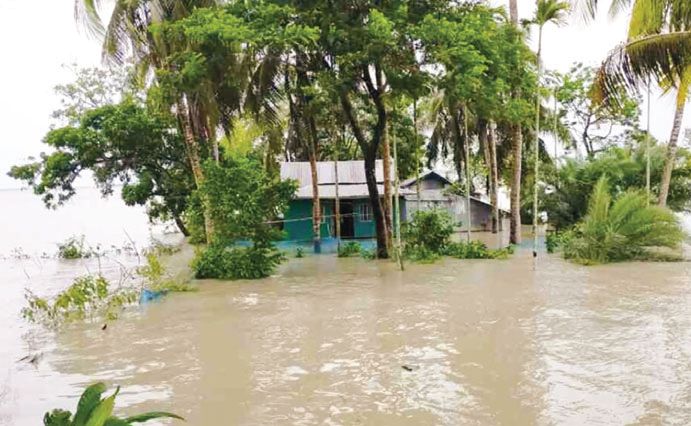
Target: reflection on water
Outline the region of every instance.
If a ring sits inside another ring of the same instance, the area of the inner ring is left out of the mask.
[[[9,315],[1,318],[10,324],[0,334],[3,349],[0,395],[0,424],[36,425],[47,408],[72,408],[82,387],[100,379],[123,387],[117,402],[123,414],[152,409],[170,410],[187,417],[190,425],[540,425],[683,425],[691,423],[691,263],[654,264],[640,263],[585,268],[567,263],[556,257],[542,257],[535,272],[529,250],[523,249],[507,261],[462,261],[449,259],[433,265],[410,265],[401,273],[393,263],[323,256],[289,260],[274,277],[254,282],[203,282],[199,293],[172,295],[163,301],[126,314],[102,331],[99,324],[74,325],[57,336],[28,328]],[[16,284],[8,281],[0,291],[14,302],[27,281],[15,267]],[[42,351],[45,355],[37,368],[15,363],[24,353]]]

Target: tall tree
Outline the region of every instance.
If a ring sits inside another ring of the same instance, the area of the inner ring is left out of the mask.
[[[510,138],[512,150],[512,172],[510,190],[510,233],[509,237],[510,243],[517,244],[521,242],[521,221],[520,214],[521,172],[523,140],[521,122],[514,122],[510,127]],[[510,12],[510,20],[515,29],[515,37],[521,37],[518,15],[518,5],[517,0],[509,0]],[[520,87],[514,87],[512,95],[513,99],[519,99],[521,95]],[[517,68],[512,72],[521,72]]]
[[[544,26],[550,22],[558,25],[564,22],[569,5],[565,2],[560,0],[538,0],[536,14],[533,23],[538,26],[537,72],[535,138],[534,151],[535,149],[534,180],[533,225],[534,246],[533,249],[533,256],[537,257],[538,233],[538,210],[539,162],[540,110],[541,97],[540,90],[540,83],[542,67],[541,61],[542,47],[542,38]]]
[[[691,9],[686,1],[674,0],[619,0],[613,4],[614,8],[613,12],[618,12],[633,3],[632,11],[627,42],[619,46],[608,56],[600,70],[598,80],[601,91],[600,97],[603,102],[616,102],[616,88],[623,85],[634,91],[646,86],[652,77],[662,85],[666,82],[676,87],[682,93],[678,93],[672,132],[668,144],[659,200],[660,205],[665,206],[675,161],[679,131],[688,89],[687,77],[691,63]],[[596,0],[591,0],[587,3],[593,12],[597,4]]]

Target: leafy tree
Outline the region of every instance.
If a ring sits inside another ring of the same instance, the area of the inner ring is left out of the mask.
[[[629,135],[637,129],[640,112],[640,97],[631,96],[621,89],[620,102],[616,105],[603,105],[597,101],[594,83],[596,72],[594,68],[577,63],[564,75],[559,76],[562,84],[556,94],[558,100],[565,110],[564,120],[570,130],[574,148],[578,149],[575,145],[581,143],[587,154],[591,157],[611,143],[616,144],[626,142]]]
[[[216,225],[213,236],[207,247],[201,249],[192,265],[198,278],[259,278],[269,275],[280,260],[280,255],[271,242],[283,236],[280,230],[271,223],[287,210],[289,202],[297,188],[294,181],[279,181],[269,175],[261,165],[260,160],[246,157],[226,158],[219,164],[210,161],[204,164],[204,172],[207,177],[199,189],[197,197],[209,200],[209,212]],[[198,233],[203,233],[201,224],[203,216],[200,203],[193,203],[192,217],[194,224],[191,228]],[[240,245],[249,241],[252,245],[247,248]]]
[[[95,182],[104,196],[111,195],[115,183],[124,183],[121,195],[127,205],[146,205],[150,219],[173,219],[183,234],[187,235],[184,217],[187,199],[193,187],[190,172],[185,160],[185,149],[181,139],[175,131],[177,126],[173,115],[159,112],[139,103],[130,97],[120,103],[86,111],[70,120],[75,124],[49,131],[43,142],[55,151],[49,154],[42,154],[39,161],[11,168],[9,175],[28,183],[37,195],[41,195],[47,207],[55,207],[69,200],[75,193],[74,182],[86,170],[91,171]]]

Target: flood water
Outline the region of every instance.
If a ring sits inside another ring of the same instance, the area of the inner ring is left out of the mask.
[[[200,292],[170,295],[159,303],[132,309],[102,331],[101,323],[73,324],[57,334],[26,325],[19,317],[25,286],[45,295],[69,284],[76,275],[100,268],[94,261],[65,261],[8,258],[0,261],[0,425],[39,425],[45,410],[59,407],[73,410],[82,388],[98,379],[123,387],[115,403],[119,415],[160,409],[186,416],[188,425],[687,425],[691,423],[691,263],[640,263],[582,267],[542,253],[535,271],[529,249],[520,249],[511,259],[500,261],[463,261],[450,259],[431,265],[408,265],[403,273],[392,262],[317,256],[290,260],[272,277],[257,281],[202,281]],[[123,264],[136,265],[136,258],[124,256],[101,262],[100,270],[116,280]],[[27,353],[43,354],[37,366],[16,361]],[[172,261],[180,268],[187,263],[185,252]]]

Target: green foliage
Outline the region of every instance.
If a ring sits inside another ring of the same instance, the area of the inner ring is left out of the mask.
[[[452,243],[445,248],[444,254],[451,257],[459,259],[504,259],[513,253],[513,247],[493,250],[488,248],[485,244],[479,241],[472,241],[468,242],[460,242]]]
[[[621,194],[613,201],[606,178],[601,178],[596,185],[590,198],[587,213],[581,222],[576,225],[572,238],[569,234],[563,242],[563,257],[580,263],[589,264],[616,262],[639,259],[654,259],[649,249],[653,247],[676,248],[684,236],[673,213],[665,208],[649,204],[644,194],[629,191]]]
[[[433,249],[426,246],[419,245],[408,247],[407,245],[403,254],[406,259],[416,262],[421,263],[433,263],[442,258],[442,254],[438,251]]]
[[[351,241],[339,247],[338,253],[338,257],[350,257],[359,255],[362,251],[362,247],[360,243],[353,241]]]
[[[183,142],[176,130],[177,124],[170,112],[161,112],[146,106],[131,98],[126,98],[118,104],[101,106],[94,109],[86,109],[67,126],[50,130],[42,141],[55,152],[48,154],[42,154],[40,160],[24,165],[11,167],[10,176],[24,181],[33,188],[35,194],[42,196],[47,207],[55,207],[63,204],[75,194],[74,182],[84,170],[90,170],[97,185],[104,196],[112,194],[115,183],[123,184],[121,196],[126,205],[146,205],[150,219],[174,219],[182,232],[186,233],[183,218],[187,197],[191,191],[193,180],[186,162]]]
[[[158,255],[157,250],[146,253],[147,265],[138,269],[137,272],[144,280],[143,284],[145,288],[154,291],[161,291],[182,292],[197,291],[198,287],[191,284],[187,274],[182,274],[175,276],[171,275],[162,264]]]
[[[39,297],[28,291],[26,295],[28,306],[23,308],[21,312],[23,317],[31,322],[38,323],[51,327],[56,327],[66,322],[91,318],[98,316],[104,316],[109,319],[115,319],[119,310],[126,305],[136,302],[138,293],[131,289],[123,288],[110,289],[110,283],[101,276],[88,275],[76,279],[71,286],[59,294],[51,301]]]
[[[453,223],[451,217],[447,211],[443,209],[435,209],[427,211],[422,210],[415,212],[411,221],[402,224],[402,235],[405,241],[405,248],[406,252],[423,254],[429,252],[440,254],[450,244],[453,231]],[[422,251],[418,250],[419,247],[425,248]]]
[[[304,248],[300,247],[298,247],[297,249],[296,247],[295,256],[297,258],[301,258],[305,257],[305,255]]]
[[[375,250],[367,249],[363,247],[360,251],[360,255],[363,259],[372,260],[376,259],[376,254]]]
[[[271,274],[283,258],[271,242],[283,236],[277,228],[267,223],[287,211],[288,204],[296,189],[295,183],[291,181],[279,181],[268,175],[257,159],[241,157],[227,158],[221,166],[211,162],[204,165],[205,179],[198,190],[198,196],[207,199],[211,216],[214,222],[213,242],[205,247],[198,250],[192,265],[196,278],[241,279],[263,278]],[[193,203],[198,210],[190,216],[194,219],[193,232],[201,232],[205,228],[199,223],[203,218],[201,210],[202,203]],[[248,248],[236,247],[237,241],[250,241],[252,245]]]
[[[85,238],[82,234],[82,236],[78,238],[74,236],[69,238],[64,242],[58,245],[58,257],[62,259],[75,259],[86,258],[90,257],[94,253],[89,249],[85,248],[85,244],[84,242]]]
[[[99,382],[88,387],[83,393],[78,403],[77,410],[73,417],[70,411],[57,409],[50,412],[46,412],[43,419],[44,426],[126,426],[135,423],[140,423],[159,418],[171,418],[183,420],[183,418],[175,414],[164,412],[152,412],[144,413],[123,419],[113,416],[113,412],[115,400],[120,388],[118,387],[113,394],[106,398],[100,398],[107,388],[105,384]]]
[[[629,191],[644,190],[646,183],[646,160],[644,143],[630,149],[613,147],[585,160],[569,160],[562,166],[549,192],[540,195],[549,221],[558,229],[569,229],[587,214],[588,200],[596,185],[603,176],[607,178],[609,190],[615,197]],[[670,208],[677,211],[683,210],[689,207],[691,202],[691,154],[688,150],[680,149],[678,153],[678,166],[673,170],[668,203]],[[664,146],[656,145],[651,148],[651,193],[656,199],[662,177],[662,166],[665,150]]]
[[[198,249],[196,257],[192,260],[192,265],[196,278],[203,279],[211,278],[227,280],[264,278],[270,275],[282,260],[282,255],[273,247],[234,247],[230,248],[225,245],[217,243]]]
[[[551,232],[547,233],[546,238],[546,248],[548,253],[554,253],[558,251],[563,247],[570,244],[575,234],[571,231],[566,231],[564,232]]]

